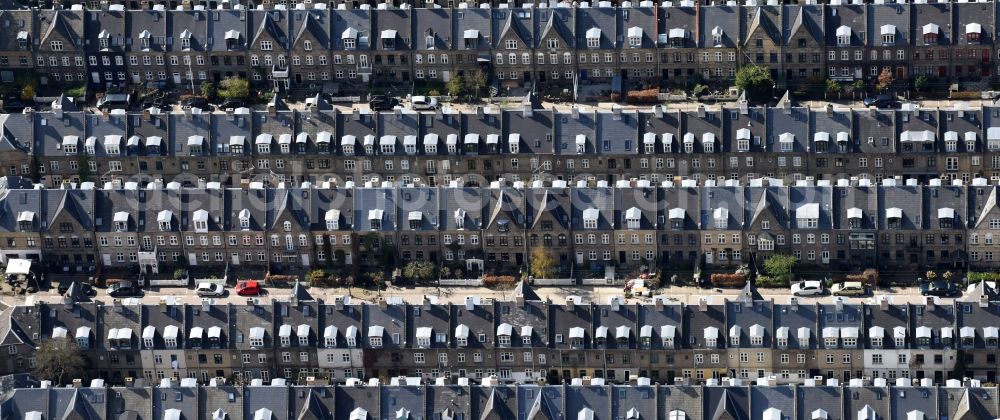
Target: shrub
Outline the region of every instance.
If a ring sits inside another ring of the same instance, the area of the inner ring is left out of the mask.
[[[743,274],[729,273],[713,273],[710,277],[711,284],[715,287],[743,287],[746,283],[746,278]]]
[[[1000,273],[994,272],[969,272],[967,275],[970,284],[983,281],[993,281],[995,282],[1000,281]]]
[[[878,271],[875,269],[870,268],[865,270],[859,274],[851,274],[844,276],[844,281],[851,282],[861,282],[868,286],[875,286],[878,282],[879,278]]]
[[[619,92],[612,92],[610,96],[611,101],[614,102],[619,102],[621,99],[621,93]]]
[[[173,271],[173,279],[178,280],[184,278],[186,271],[183,269],[179,268]]]
[[[649,104],[658,102],[658,89],[652,88],[651,89],[635,90],[629,91],[626,96],[626,102],[632,104]]]
[[[785,288],[789,287],[789,282],[787,277],[774,277],[763,275],[761,275],[756,277],[756,286],[763,288]]]
[[[483,286],[490,288],[499,289],[507,289],[512,288],[516,285],[517,281],[514,276],[490,275],[483,275]]]

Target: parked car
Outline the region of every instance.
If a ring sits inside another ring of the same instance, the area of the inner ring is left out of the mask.
[[[926,282],[920,284],[920,291],[923,296],[952,297],[960,295],[961,293],[960,289],[952,282],[941,280]]]
[[[3,100],[3,110],[10,113],[19,113],[23,111],[27,104],[19,98],[15,97],[9,97]]]
[[[196,292],[199,297],[222,297],[224,294],[224,288],[221,284],[215,283],[204,282],[197,285]]]
[[[863,100],[863,104],[867,107],[874,106],[878,108],[888,108],[892,107],[895,102],[894,98],[892,96],[885,94],[880,94],[873,96],[867,97]]]
[[[438,108],[438,99],[426,96],[412,96],[411,99],[411,108],[414,110],[432,110]]]
[[[199,97],[189,97],[181,101],[182,108],[187,109],[196,108],[204,110],[209,110],[209,104],[206,98]]]
[[[824,292],[824,286],[822,281],[816,280],[799,281],[791,285],[791,291],[793,296],[809,296],[822,295]]]
[[[108,294],[112,297],[142,297],[142,292],[134,283],[125,281],[113,284],[108,289]]]
[[[96,105],[99,110],[107,111],[113,109],[128,109],[131,101],[131,96],[127,94],[107,94],[98,99]]]
[[[835,284],[831,289],[832,294],[836,296],[861,296],[866,294],[866,288],[862,282],[843,282]]]
[[[262,291],[262,289],[257,281],[250,280],[252,281],[242,281],[237,283],[236,290],[237,295],[244,296],[255,296],[259,295]]]
[[[376,95],[371,97],[369,101],[369,106],[372,111],[379,111],[392,110],[394,107],[399,105],[399,101],[395,98],[382,95]]]

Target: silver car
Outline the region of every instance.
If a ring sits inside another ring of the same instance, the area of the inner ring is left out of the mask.
[[[205,283],[200,283],[196,289],[196,292],[199,297],[222,297],[224,294],[224,288],[221,284],[204,282]]]

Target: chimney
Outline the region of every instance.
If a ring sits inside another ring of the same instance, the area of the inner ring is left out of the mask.
[[[125,387],[132,387],[134,384],[134,378],[132,377],[126,377],[124,381],[125,385]]]
[[[82,379],[78,378],[72,380],[72,387],[75,388],[81,388],[82,386]]]
[[[841,312],[843,311],[844,301],[842,298],[837,298],[836,300],[835,298],[836,310],[837,312]]]
[[[701,312],[706,312],[708,309],[708,299],[705,297],[700,297],[699,300],[698,305],[700,313]]]
[[[663,111],[664,107],[661,105],[654,105],[653,108],[653,112],[656,118],[658,118],[658,119],[663,117]]]
[[[697,113],[698,117],[704,119],[706,115],[706,110],[704,105],[699,105],[697,108]]]
[[[935,300],[934,296],[927,296],[926,295],[925,300],[926,309],[930,310],[934,310]]]
[[[352,119],[355,121],[359,121],[360,119],[360,113],[359,109],[356,108],[352,110]]]
[[[620,311],[621,307],[620,301],[617,297],[613,297],[611,300],[612,311],[616,312]]]
[[[422,305],[422,310],[427,311],[431,310],[431,302],[428,296],[424,295]]]
[[[477,117],[478,117],[481,119],[483,118],[484,114],[484,107],[480,106],[476,106],[475,109]]]
[[[206,313],[210,311],[211,299],[207,298],[202,298],[201,301],[201,307],[202,311]]]
[[[826,112],[827,116],[832,116],[834,112],[834,108],[833,104],[827,104],[826,108]]]
[[[656,310],[658,311],[662,311],[664,306],[664,298],[662,297],[656,297],[652,300],[654,300],[654,305]]]
[[[615,106],[612,109],[613,119],[616,120],[621,120],[622,116],[622,111],[621,107]]]
[[[387,302],[384,297],[379,297],[378,300],[378,307],[382,310],[386,310],[388,305]]]
[[[889,308],[889,304],[888,300],[889,300],[887,296],[883,296],[879,301],[879,306],[882,311],[887,311]]]
[[[475,310],[476,300],[473,296],[468,296],[465,300],[465,306],[466,310],[471,311]]]
[[[438,107],[435,111],[435,115],[437,120],[440,121],[444,119],[444,115],[442,110],[441,107]]]
[[[988,294],[984,293],[980,295],[979,300],[979,306],[984,308],[989,306],[989,298]]]
[[[579,118],[579,109],[577,106],[573,106],[571,110],[571,115],[573,119],[578,120]]]
[[[530,102],[523,105],[522,106],[523,117],[528,118],[532,117],[533,113],[533,108],[531,103]]]
[[[571,311],[575,310],[575,298],[571,296],[566,298],[566,310]]]

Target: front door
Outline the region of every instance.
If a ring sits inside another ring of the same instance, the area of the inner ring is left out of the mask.
[[[93,72],[91,73],[92,83],[99,84],[100,82],[100,76],[99,72]]]
[[[173,80],[174,84],[179,84],[182,82],[181,79],[181,73],[179,72],[174,72],[173,75]]]

